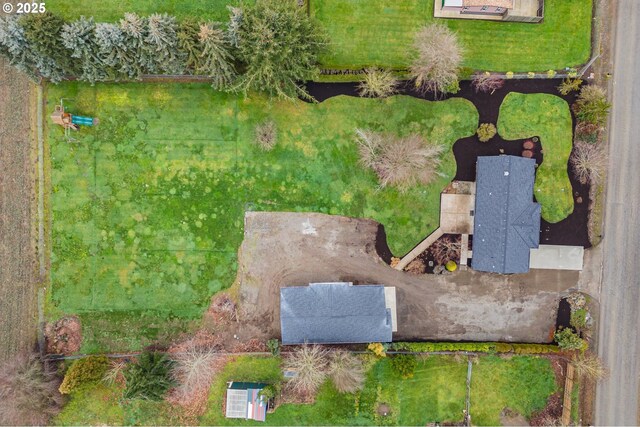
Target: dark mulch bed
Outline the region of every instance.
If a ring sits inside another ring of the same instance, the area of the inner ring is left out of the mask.
[[[458,93],[441,98],[460,97],[471,101],[476,107],[479,113],[479,123],[497,123],[500,107],[506,95],[511,92],[532,93],[549,93],[563,98],[571,105],[576,99],[576,92],[565,96],[557,92],[557,86],[561,83],[560,79],[516,79],[505,81],[504,87],[492,93],[476,93],[468,80],[460,83],[461,89]],[[589,203],[589,185],[581,184],[573,175],[572,171],[567,166],[574,197],[574,211],[565,219],[557,223],[551,223],[541,220],[541,233],[540,244],[572,245],[590,247],[587,228]],[[474,136],[457,140],[453,147],[457,165],[456,180],[475,180],[475,167],[478,156],[503,154],[522,155],[524,140],[507,141],[497,134],[490,142],[482,143]],[[358,96],[357,83],[319,83],[311,82],[306,85],[309,92],[318,102],[340,95]],[[409,82],[403,82],[398,93],[432,101],[436,99],[432,93],[421,94]],[[533,150],[533,156],[538,164],[543,163],[543,149],[544,141],[539,141]],[[572,112],[573,124],[574,128],[576,120]]]

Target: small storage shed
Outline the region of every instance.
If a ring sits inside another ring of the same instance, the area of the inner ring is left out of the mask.
[[[229,382],[227,387],[226,408],[225,414],[226,418],[232,418],[249,419],[264,422],[266,418],[267,406],[267,401],[260,396],[260,391],[268,384],[247,382]]]

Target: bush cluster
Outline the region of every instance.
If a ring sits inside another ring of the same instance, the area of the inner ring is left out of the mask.
[[[139,357],[137,362],[129,365],[124,371],[124,375],[126,382],[126,388],[123,395],[124,399],[131,399],[138,398],[152,400],[161,400],[164,396],[170,387],[174,385],[171,375],[173,364],[169,358],[164,354],[154,352],[150,353],[142,353]]]
[[[310,97],[298,82],[310,79],[317,74],[317,57],[326,42],[317,25],[296,3],[276,0],[258,0],[255,4],[229,8],[230,14],[228,22],[199,22],[189,19],[179,22],[175,17],[165,14],[155,14],[145,17],[128,12],[118,23],[97,23],[91,18],[82,17],[70,23],[52,13],[4,16],[0,18],[0,54],[8,57],[12,64],[35,78],[43,77],[55,83],[70,77],[89,82],[139,79],[144,74],[196,74],[210,77],[216,89],[243,91],[256,90],[285,98]]]
[[[585,342],[579,335],[570,328],[561,328],[554,333],[554,339],[558,344],[559,347],[564,350],[585,350],[587,346],[586,340]]]
[[[489,353],[505,353],[528,354],[540,354],[555,353],[559,351],[558,347],[554,345],[534,344],[518,344],[506,343],[484,342],[468,342],[464,343],[448,342],[423,342],[417,343],[397,342],[390,345],[390,350],[399,351],[424,352],[453,351],[459,351]]]
[[[477,130],[478,139],[482,142],[487,142],[495,136],[497,132],[495,125],[491,123],[481,123]]]
[[[607,100],[605,90],[600,87],[593,85],[584,85],[580,90],[578,98],[572,107],[576,115],[579,120],[585,122],[600,126],[605,125],[611,104]]]
[[[76,388],[84,384],[90,384],[100,382],[105,376],[110,365],[109,359],[105,356],[91,356],[73,361],[66,373],[63,381],[59,388],[60,393],[65,394],[69,394]]]

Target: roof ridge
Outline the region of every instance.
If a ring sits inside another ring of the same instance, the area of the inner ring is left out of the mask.
[[[509,218],[510,205],[509,200],[510,202],[511,187],[513,179],[509,178],[507,182],[506,203],[504,216],[507,218],[504,218],[505,224],[505,241],[503,245],[502,262],[502,266],[503,270],[506,269],[507,261],[507,250],[508,232],[508,228],[510,225],[508,220]],[[506,155],[508,156],[504,156],[507,161],[508,171],[508,177],[511,173],[511,156]],[[504,177],[504,171],[503,174]]]

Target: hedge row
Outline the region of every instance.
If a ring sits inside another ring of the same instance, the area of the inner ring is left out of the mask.
[[[463,343],[449,342],[396,342],[389,346],[390,351],[432,352],[449,351],[459,351],[489,353],[504,353],[527,354],[543,354],[556,353],[560,351],[559,347],[555,345],[537,344],[518,344],[491,342],[467,342]]]

